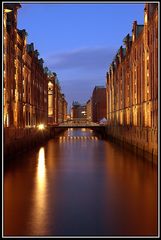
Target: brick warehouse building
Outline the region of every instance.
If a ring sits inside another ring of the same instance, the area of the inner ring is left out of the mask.
[[[3,100],[3,109],[4,139],[3,137],[4,145],[4,155],[6,158],[10,157],[14,154],[34,146],[39,143],[50,137],[50,128],[47,127],[48,123],[48,73],[43,66],[43,59],[39,57],[39,51],[34,49],[34,43],[27,44],[27,33],[25,29],[21,30],[17,29],[17,12],[21,5],[17,3],[4,3],[3,6],[3,89],[4,93]],[[59,87],[56,84],[56,95],[54,95],[55,100],[54,111],[54,122],[61,122],[66,119],[67,111],[67,103],[64,96],[61,92]],[[39,130],[43,127],[43,131]]]
[[[158,132],[158,5],[155,3],[146,3],[144,11],[144,25],[138,25],[136,21],[133,22],[132,36],[128,35],[124,38],[125,48],[121,46],[112,63],[107,74],[107,84],[106,88],[107,96],[107,117],[109,124],[109,133],[114,137],[133,145],[138,149],[142,149],[146,153],[151,153],[152,155],[157,157],[158,146],[157,142]]]
[[[48,93],[50,74],[43,66],[43,59],[39,57],[39,51],[34,49],[34,43],[27,44],[26,37],[27,37],[27,33],[25,29],[21,30],[17,29],[17,12],[21,5],[16,3],[6,3],[4,6],[3,38],[3,61],[4,91],[4,96],[3,100],[4,106],[4,128],[19,128],[34,127],[40,124],[44,124],[47,125],[49,118],[51,121],[51,116],[48,117],[49,110],[48,107]],[[53,101],[54,101],[53,108],[50,112],[53,111],[54,116],[53,123],[59,123],[65,121],[67,117],[67,103],[59,85],[55,79]]]
[[[57,78],[57,74],[55,73],[53,73],[48,75],[48,124],[54,124],[61,123],[67,120],[67,102],[65,98],[65,96],[61,91],[61,89]]]
[[[3,35],[4,36],[3,43],[3,59],[4,63],[3,65],[4,87],[4,127],[13,127],[17,128],[30,126],[31,127],[41,123],[47,124],[47,76],[43,68],[43,60],[38,58],[38,51],[34,49],[33,44],[29,45],[26,42],[26,31],[17,29],[17,10],[21,7],[20,4],[4,4],[4,12]]]
[[[102,86],[95,86],[95,87],[92,94],[92,99],[91,103],[92,107],[92,121],[94,122],[98,122],[102,119],[106,117],[106,88]]]

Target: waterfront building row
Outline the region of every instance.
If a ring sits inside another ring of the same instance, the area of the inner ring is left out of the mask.
[[[125,48],[121,46],[116,55],[114,60],[111,65],[107,74],[106,97],[107,95],[107,118],[109,126],[113,127],[113,134],[119,138],[124,137],[121,130],[121,136],[119,129],[124,128],[124,133],[128,128],[128,133],[125,140],[132,142],[150,152],[157,154],[158,119],[158,4],[154,3],[146,3],[144,11],[144,25],[140,25],[134,20],[132,31],[132,37],[128,34],[124,39]],[[131,132],[129,132],[129,128],[131,128]],[[133,133],[132,138],[130,133]]]
[[[48,104],[48,100],[50,92],[48,89],[49,87],[50,77],[43,66],[43,59],[39,57],[39,51],[34,49],[34,43],[27,44],[27,33],[25,29],[21,30],[17,29],[17,12],[21,5],[17,3],[4,3],[3,8],[4,15],[3,22],[3,87],[4,91],[3,104],[4,127],[24,128],[29,127],[34,127],[40,124],[47,125],[51,119],[48,115],[49,109]],[[53,123],[58,123],[65,120],[67,113],[67,103],[64,96],[61,92],[60,87],[56,82],[55,84],[55,95],[54,116]]]

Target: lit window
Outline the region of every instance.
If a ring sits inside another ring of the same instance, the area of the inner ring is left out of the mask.
[[[146,25],[147,23],[147,13],[145,13],[145,18],[144,19]]]

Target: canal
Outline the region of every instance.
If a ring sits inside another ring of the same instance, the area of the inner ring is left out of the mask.
[[[14,159],[5,167],[3,179],[3,227],[5,236],[112,236],[157,235],[157,221],[158,217],[157,200],[157,167],[126,150],[107,140],[103,140],[90,129],[69,129],[56,138],[50,140],[43,145],[29,152],[24,155],[20,155]]]

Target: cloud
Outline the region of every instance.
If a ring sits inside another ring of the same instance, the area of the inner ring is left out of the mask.
[[[104,47],[89,47],[87,48],[76,49],[62,53],[63,52],[53,54],[47,57],[45,62],[50,70],[56,72],[62,88],[62,90],[65,95],[68,102],[69,107],[74,99],[82,103],[86,102],[92,94],[93,90],[96,85],[104,85],[105,87],[106,81],[106,73],[116,53],[116,50],[111,48],[111,49]]]
[[[68,70],[70,69],[83,70],[90,70],[94,69],[95,70],[99,70],[102,68],[107,68],[108,66],[111,62],[114,56],[115,52],[115,50],[113,49],[97,47],[90,48],[84,48],[72,50],[64,53],[61,53],[53,54],[48,57],[47,58],[47,62],[50,69]]]

